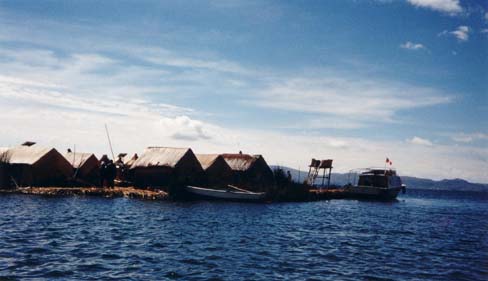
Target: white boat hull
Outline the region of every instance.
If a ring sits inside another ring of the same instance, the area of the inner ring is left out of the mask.
[[[247,192],[231,190],[220,190],[204,188],[191,186],[187,186],[186,189],[191,194],[208,199],[212,199],[234,201],[251,201],[249,202],[263,201],[266,195],[265,193]]]

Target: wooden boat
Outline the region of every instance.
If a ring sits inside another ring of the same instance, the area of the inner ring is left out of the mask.
[[[186,191],[195,196],[201,198],[219,200],[236,201],[257,202],[262,201],[266,198],[266,193],[262,192],[254,192],[246,191],[241,189],[237,189],[230,187],[224,190],[206,188],[191,186],[186,186]]]
[[[391,169],[388,170],[384,169],[367,169],[359,174],[358,184],[356,185],[349,184],[344,187],[344,191],[348,197],[355,198],[361,198],[377,200],[394,200],[402,190],[405,194],[406,186],[402,182],[399,176],[397,176],[396,171]]]

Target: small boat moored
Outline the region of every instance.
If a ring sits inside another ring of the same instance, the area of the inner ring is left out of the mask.
[[[399,177],[394,169],[380,169],[371,168],[367,169],[363,169],[363,171],[359,173],[359,177],[357,185],[348,184],[343,188],[349,198],[361,198],[377,200],[395,200],[401,190],[404,194],[407,188],[402,182],[400,177]]]
[[[217,200],[235,201],[252,202],[258,202],[263,201],[266,197],[266,193],[262,192],[253,192],[235,188],[230,186],[226,190],[218,189],[214,189],[206,188],[191,186],[186,186],[186,191],[195,196],[199,198]]]

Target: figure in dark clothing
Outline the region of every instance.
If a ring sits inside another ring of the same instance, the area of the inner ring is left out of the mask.
[[[106,169],[107,163],[105,161],[101,161],[100,166],[100,173],[99,171],[100,177],[100,187],[103,188],[105,183],[106,177],[107,172],[106,174],[107,167]]]
[[[117,173],[116,167],[112,160],[109,160],[109,161],[106,166],[106,178],[108,185],[110,188],[114,188],[114,180],[116,176],[116,171]]]
[[[107,180],[107,171],[108,173],[107,167],[109,160],[107,156],[108,155],[103,155],[100,160],[100,186],[102,189],[105,185],[105,181]]]

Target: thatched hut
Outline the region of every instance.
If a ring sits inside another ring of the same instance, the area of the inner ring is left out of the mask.
[[[159,187],[165,189],[171,186],[182,186],[186,184],[198,184],[202,181],[203,170],[195,155],[190,148],[151,147],[148,147],[140,157],[134,162],[130,168],[133,178],[134,184],[139,187]]]
[[[71,164],[54,148],[46,148],[35,146],[31,143],[24,145],[11,148],[7,151],[9,166],[9,173],[10,175],[18,186],[61,186],[66,185],[67,181],[71,177],[73,172]]]
[[[222,156],[233,171],[233,183],[246,189],[254,191],[265,191],[272,187],[274,182],[273,172],[261,155],[252,155],[239,153],[237,154],[222,154]]]
[[[232,184],[233,176],[233,171],[222,156],[218,154],[195,154],[204,171],[205,177],[205,181],[206,185],[214,187],[225,187],[229,184]]]
[[[99,170],[100,170],[99,160],[94,154],[90,153],[73,152],[69,150],[63,154],[65,158],[71,165],[73,170],[72,174],[74,178],[78,179],[85,182],[87,184],[97,184],[100,176]]]

